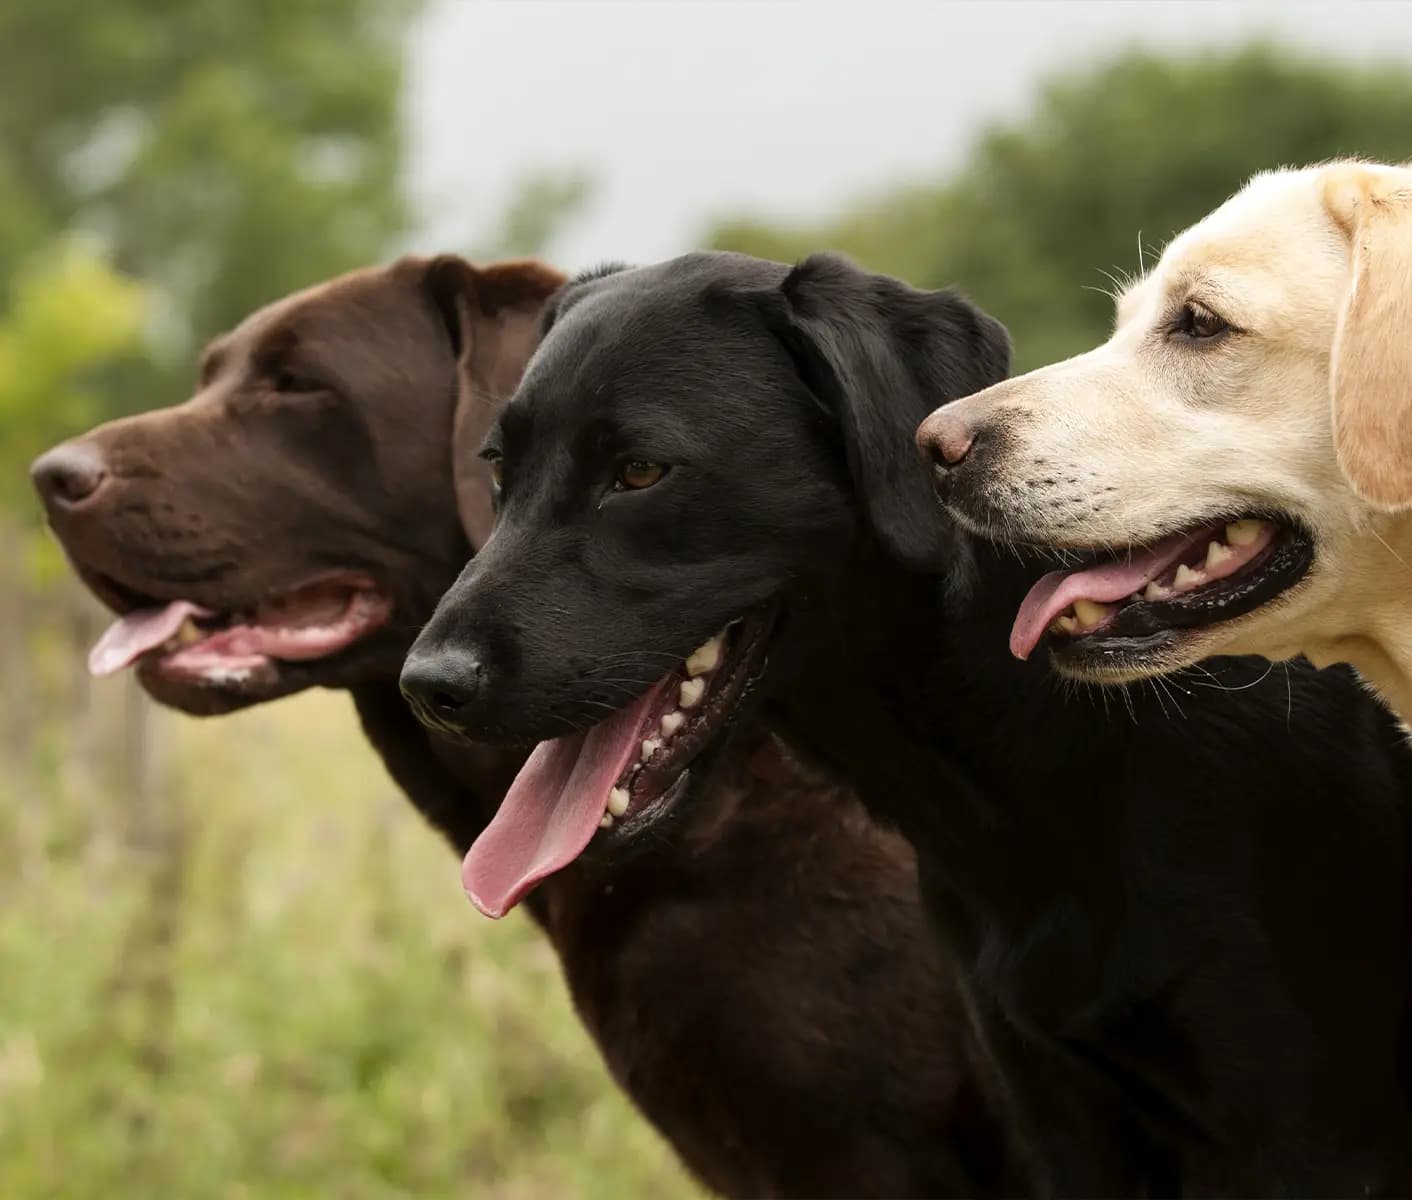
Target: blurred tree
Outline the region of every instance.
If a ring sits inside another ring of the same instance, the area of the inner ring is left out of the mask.
[[[397,101],[403,64],[399,34],[418,0],[110,0],[98,6],[79,0],[6,0],[0,7],[0,311],[21,269],[50,238],[79,229],[101,239],[119,271],[151,283],[152,351],[144,367],[106,381],[105,404],[110,413],[172,397],[161,366],[187,372],[193,345],[273,296],[375,258],[405,223],[398,183],[401,136]]]
[[[1257,170],[1351,154],[1398,162],[1412,154],[1412,73],[1404,68],[1363,69],[1298,56],[1264,45],[1219,54],[1172,60],[1138,52],[1052,81],[1023,120],[988,131],[957,175],[928,184],[908,187],[867,200],[822,226],[799,228],[748,220],[723,222],[711,235],[712,244],[789,261],[822,246],[845,250],[870,266],[930,287],[957,284],[1008,324],[1016,338],[1017,369],[1029,369],[1101,342],[1112,322],[1112,305],[1105,294],[1119,273],[1136,272],[1165,240],[1215,206]]]
[[[531,171],[520,178],[508,202],[495,222],[492,232],[472,254],[472,258],[485,259],[543,254],[555,238],[579,216],[593,197],[595,184],[591,173],[581,169]]]
[[[70,238],[59,242],[35,258],[10,281],[8,309],[0,309],[0,509],[29,503],[24,465],[48,445],[73,430],[91,425],[105,408],[87,375],[95,365],[138,350],[146,300],[142,287],[120,276],[90,247]]]

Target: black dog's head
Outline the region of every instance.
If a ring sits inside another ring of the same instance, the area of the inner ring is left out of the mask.
[[[317,685],[336,686],[395,678],[411,638],[492,522],[488,469],[474,453],[530,355],[544,303],[564,277],[536,261],[507,262],[480,268],[452,255],[354,272],[267,305],[206,348],[195,395],[183,404],[111,422],[43,454],[31,470],[52,527],[82,579],[119,617],[90,660],[101,674],[135,662],[142,683],[157,700],[194,713],[220,713]],[[464,450],[453,470],[452,444]]]
[[[825,253],[792,268],[739,255],[703,252],[648,268],[611,270],[575,280],[550,307],[545,338],[483,449],[499,480],[499,515],[492,538],[444,598],[415,646],[403,674],[403,688],[426,721],[482,740],[556,740],[540,747],[521,781],[532,806],[545,820],[587,795],[570,837],[544,860],[577,854],[600,820],[620,846],[657,827],[709,765],[766,663],[781,658],[797,609],[826,594],[862,535],[914,570],[943,569],[953,542],[912,444],[915,425],[941,400],[969,393],[1004,376],[1009,342],[1002,327],[952,292],[921,292]]]

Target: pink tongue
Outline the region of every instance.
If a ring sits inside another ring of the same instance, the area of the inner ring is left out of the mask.
[[[1206,537],[1205,533],[1175,535],[1146,548],[1135,549],[1129,559],[1075,572],[1062,570],[1048,573],[1035,583],[1020,605],[1010,636],[1010,651],[1017,658],[1025,660],[1038,643],[1048,626],[1077,600],[1082,598],[1101,603],[1111,603],[1140,591],[1185,552],[1189,546]]]
[[[519,772],[495,816],[467,853],[462,866],[462,884],[470,900],[485,916],[501,918],[540,881],[574,861],[591,840],[606,809],[609,793],[630,762],[639,755],[644,721],[666,686],[676,681],[669,675],[636,701],[587,731],[539,743]]]
[[[174,601],[164,607],[143,609],[126,614],[109,627],[90,651],[87,665],[93,676],[109,675],[126,667],[147,652],[161,645],[175,635],[188,616],[205,617],[212,615],[209,611],[187,601]]]

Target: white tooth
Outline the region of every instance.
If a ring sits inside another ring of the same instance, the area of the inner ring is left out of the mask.
[[[1086,627],[1097,625],[1107,617],[1110,611],[1107,605],[1084,598],[1076,599],[1073,607],[1079,624]]]
[[[705,681],[701,679],[691,679],[682,682],[679,691],[679,700],[681,709],[691,709],[699,703],[705,690]]]
[[[1209,542],[1205,565],[1208,572],[1232,556],[1232,550],[1219,541]]]
[[[610,828],[614,823],[614,818],[610,812],[605,811],[599,822],[599,828]]]
[[[629,806],[630,797],[626,789],[619,787],[614,787],[610,792],[607,804],[607,813],[614,817],[620,817],[625,814]]]
[[[719,634],[699,647],[688,657],[685,664],[688,675],[693,677],[702,675],[713,670],[719,665],[723,643],[723,635]]]
[[[1050,632],[1064,634],[1072,634],[1077,627],[1077,622],[1074,617],[1067,615],[1061,615],[1049,626]]]
[[[1262,532],[1265,522],[1254,519],[1244,519],[1227,525],[1226,530],[1226,539],[1233,546],[1246,546],[1254,543]]]
[[[203,635],[192,619],[187,616],[178,628],[175,639],[179,645],[186,646],[191,645],[202,640]]]
[[[684,723],[686,718],[683,713],[677,710],[673,710],[662,717],[661,724],[661,732],[664,740],[671,738]]]
[[[645,762],[663,745],[659,739],[649,738],[642,741],[640,760]]]
[[[1148,583],[1143,593],[1144,600],[1152,601],[1164,599],[1171,595],[1170,590],[1159,584],[1155,580]]]
[[[1179,591],[1189,590],[1205,582],[1205,574],[1199,570],[1193,570],[1182,563],[1177,569],[1174,580],[1174,590]]]

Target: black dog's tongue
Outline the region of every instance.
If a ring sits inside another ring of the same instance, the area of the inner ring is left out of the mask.
[[[675,676],[668,676],[627,707],[586,731],[539,743],[519,772],[495,816],[464,857],[461,882],[471,902],[484,914],[495,919],[504,915],[540,881],[574,861],[591,840],[607,807],[610,791],[640,750],[643,724],[666,687],[675,685]]]

